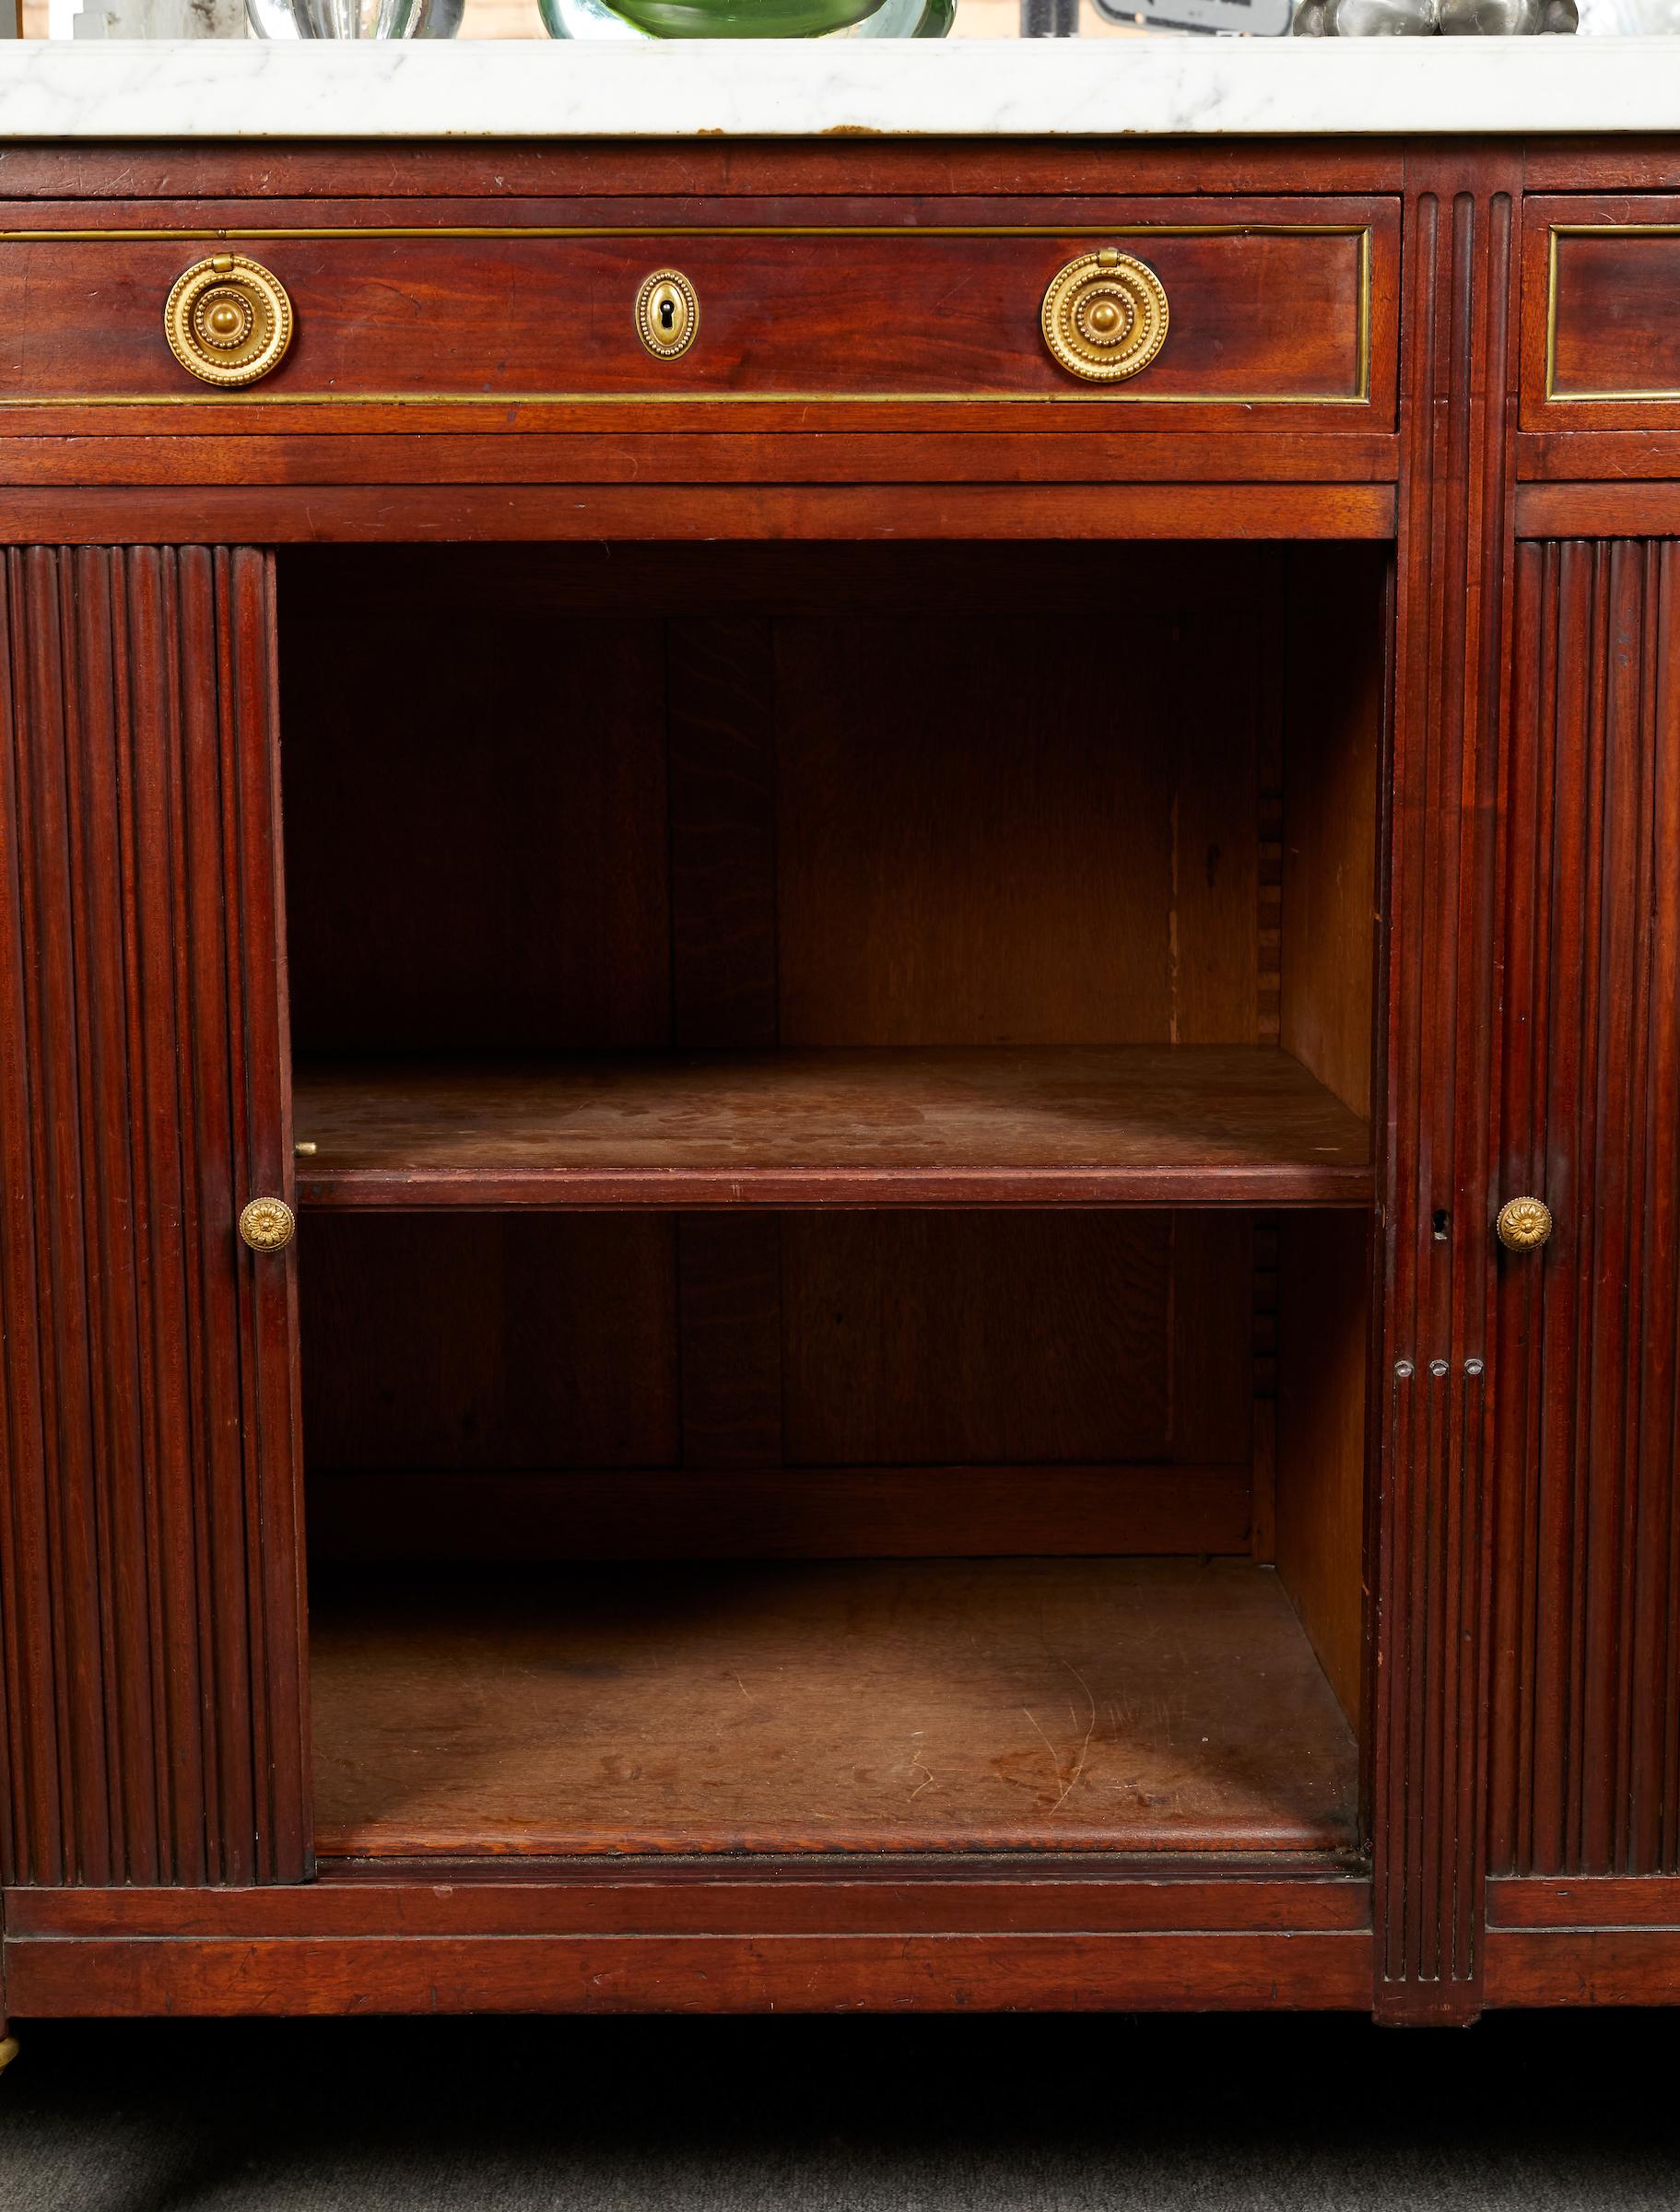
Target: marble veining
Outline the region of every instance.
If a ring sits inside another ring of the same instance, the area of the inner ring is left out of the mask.
[[[1605,38],[1330,41],[1231,41],[1157,37],[1110,41],[817,42],[586,45],[530,41],[333,45],[240,41],[0,43],[0,134],[13,138],[441,137],[811,135],[838,132],[969,135],[1114,135],[1680,131],[1680,40]]]

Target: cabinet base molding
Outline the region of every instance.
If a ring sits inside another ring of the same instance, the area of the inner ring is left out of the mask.
[[[1025,1857],[814,1860],[807,1856],[742,1861],[537,1862],[527,1860],[330,1862],[317,1883],[231,1888],[17,1888],[4,1893],[8,1947],[45,1940],[104,1941],[542,1937],[971,1936],[992,1939],[1057,1935],[1366,1934],[1371,1922],[1369,1878],[1322,1860],[1233,1873],[1185,1853],[1175,1870],[1099,1856],[1060,1856],[1052,1865]]]
[[[1485,1996],[1489,2006],[1669,2006],[1680,2001],[1680,1926],[1657,1928],[1489,1929],[1485,1947]]]
[[[932,1866],[923,1859],[856,1867],[769,1861],[758,1866],[582,1865],[553,1872],[431,1865],[399,1876],[350,1865],[311,1885],[232,1889],[18,1889],[5,1896],[7,1998],[24,2017],[469,2012],[1368,2008],[1370,1999],[1369,1882],[1362,1874],[1325,1865],[1227,1875],[1192,1860],[1177,1871],[1121,1869],[1089,1859],[1047,1870],[1018,1859]]]
[[[1363,2008],[1369,2005],[1371,1939],[1368,1931],[869,1936],[418,1936],[8,1938],[5,1950],[8,1998],[25,2017],[325,2016],[356,2013],[710,2013],[876,2011]]]

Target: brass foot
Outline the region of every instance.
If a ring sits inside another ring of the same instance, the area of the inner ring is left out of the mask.
[[[0,2041],[0,2074],[18,2055],[19,2045],[16,2038],[6,2037]]]

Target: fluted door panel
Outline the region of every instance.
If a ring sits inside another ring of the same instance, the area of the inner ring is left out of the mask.
[[[1519,559],[1512,763],[1507,819],[1507,911],[1501,1117],[1503,1192],[1539,1195],[1555,1217],[1549,1243],[1499,1259],[1496,1428],[1497,1517],[1488,1856],[1495,1873],[1633,1874],[1680,1871],[1680,1463],[1675,1371],[1680,1359],[1680,543],[1624,540],[1525,545]]]
[[[293,1270],[289,1253],[255,1261],[235,1234],[243,1198],[288,1189],[270,558],[239,548],[29,547],[0,554],[0,1874],[8,1884],[231,1884],[299,1878],[309,1861],[297,1509]]]

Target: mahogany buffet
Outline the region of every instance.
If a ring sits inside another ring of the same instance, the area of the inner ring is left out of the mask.
[[[432,2010],[1339,2007],[1449,2023],[1502,2006],[1667,2002],[1680,1982],[1680,135],[821,132],[758,135],[12,137],[0,148],[0,1865],[9,2018]]]

